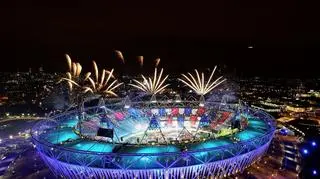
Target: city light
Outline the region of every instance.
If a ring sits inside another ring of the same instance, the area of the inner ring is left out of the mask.
[[[315,141],[314,140],[311,144],[313,145],[311,146],[316,146],[317,145]]]
[[[9,139],[13,139],[13,136],[11,135],[10,134]]]
[[[309,153],[307,149],[303,149],[303,153],[306,154],[308,154]]]
[[[313,170],[312,173],[313,175],[317,175],[317,171],[315,170]]]

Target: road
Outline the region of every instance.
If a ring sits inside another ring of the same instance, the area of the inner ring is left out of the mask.
[[[13,118],[6,118],[0,119],[0,123],[9,122],[9,121],[22,120],[42,120],[47,118],[43,117],[38,117],[28,116],[24,116],[26,117],[22,117],[16,118],[17,117]]]

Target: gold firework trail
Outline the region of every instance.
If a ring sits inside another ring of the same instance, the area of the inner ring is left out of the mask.
[[[182,74],[183,78],[178,78],[179,82],[180,81],[189,87],[195,92],[199,95],[204,95],[208,93],[214,89],[216,87],[225,81],[227,80],[222,78],[224,77],[222,76],[213,81],[212,78],[214,74],[217,67],[216,65],[210,76],[207,82],[205,84],[205,79],[203,71],[200,76],[199,72],[195,69],[195,76],[190,73],[186,73],[189,75]]]

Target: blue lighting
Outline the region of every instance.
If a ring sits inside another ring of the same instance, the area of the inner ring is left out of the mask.
[[[137,119],[141,118],[141,114],[139,110],[133,108],[129,108],[128,111],[129,115],[134,118]]]
[[[165,116],[166,114],[165,108],[160,108],[159,111],[160,116]]]
[[[154,129],[159,129],[160,127],[160,125],[156,117],[154,115],[151,119],[149,124],[149,128],[153,130]]]
[[[288,134],[288,130],[286,128],[282,128],[281,127],[280,132],[282,135],[287,135]]]
[[[182,115],[178,116],[178,119],[177,119],[179,127],[182,127],[180,128],[184,127],[184,117]]]
[[[203,115],[200,120],[199,126],[200,125],[202,127],[208,126],[210,123],[209,119],[207,115]]]
[[[313,141],[312,144],[312,146],[316,146],[317,145],[315,141]]]
[[[306,154],[308,154],[308,150],[307,149],[303,149],[303,153]]]
[[[184,112],[186,116],[190,116],[192,112],[192,109],[188,107],[187,109],[186,107]]]
[[[317,175],[317,171],[315,170],[312,171],[313,175]]]

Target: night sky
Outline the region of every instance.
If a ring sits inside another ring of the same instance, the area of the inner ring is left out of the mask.
[[[303,77],[308,76],[320,76],[316,61],[320,61],[320,35],[318,6],[305,1],[292,0],[246,1],[214,1],[209,4],[196,1],[180,3],[165,3],[161,1],[154,1],[148,4],[134,1],[127,3],[107,3],[93,4],[86,1],[69,1],[62,4],[49,3],[45,1],[30,1],[22,2],[13,0],[6,4],[0,4],[0,27],[1,60],[0,71],[27,71],[29,67],[36,68],[43,66],[45,71],[63,71],[67,69],[64,53],[70,54],[73,59],[79,61],[89,70],[91,69],[91,60],[96,60],[101,67],[114,67],[119,70],[123,68],[118,60],[114,56],[113,50],[117,49],[122,51],[129,65],[125,68],[134,71],[137,67],[135,56],[144,55],[146,63],[144,67],[151,69],[153,60],[157,57],[161,58],[160,65],[170,72],[180,72],[196,68],[201,69],[213,67],[215,64],[226,65],[226,73],[236,72],[236,75],[291,76]],[[252,45],[252,49],[247,48]]]

